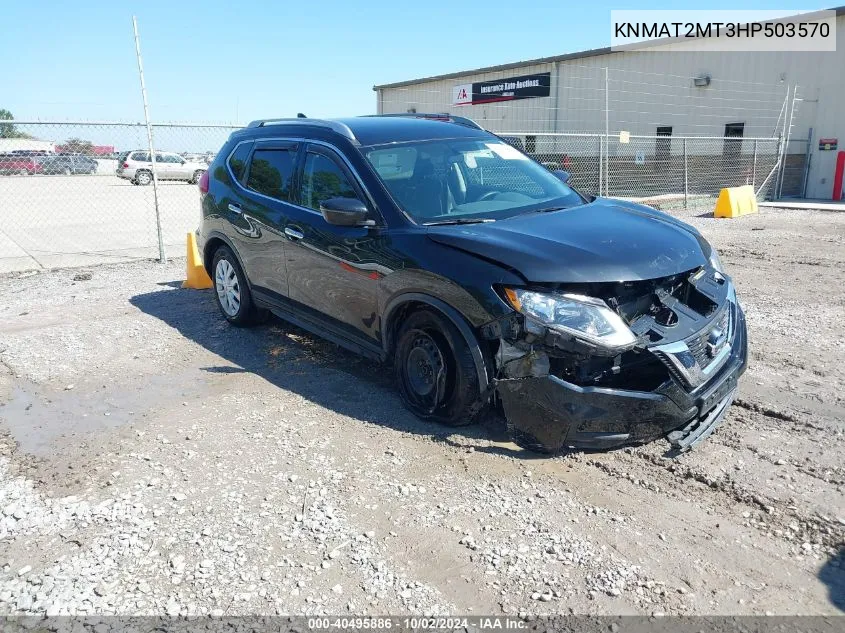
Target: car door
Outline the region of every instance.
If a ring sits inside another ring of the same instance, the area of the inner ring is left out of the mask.
[[[169,154],[156,152],[155,156],[156,162],[157,175],[160,180],[174,180],[177,176],[173,159],[173,156]]]
[[[189,171],[188,167],[189,163],[182,157],[176,154],[171,154],[174,178],[181,180],[189,180],[193,175],[193,171]]]
[[[223,200],[233,231],[232,236],[253,291],[273,301],[282,300],[288,296],[288,278],[285,259],[287,243],[284,234],[284,220],[293,210],[294,179],[301,144],[294,141],[280,140],[258,140],[254,144],[250,141],[239,144],[227,158],[227,168],[235,180],[231,200]]]
[[[339,197],[358,198],[366,203],[369,199],[360,182],[337,151],[325,145],[312,143],[306,146],[301,164],[298,199],[299,205],[287,216],[284,231],[287,240],[286,257],[290,298],[303,308],[329,318],[341,333],[357,338],[364,337],[378,343],[378,319],[377,296],[378,284],[382,274],[374,256],[381,238],[378,230],[371,227],[329,225],[320,211],[320,203],[326,199]],[[382,224],[371,204],[368,204],[377,224]]]

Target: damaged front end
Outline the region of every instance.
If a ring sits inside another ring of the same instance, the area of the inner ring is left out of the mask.
[[[737,381],[747,365],[747,340],[745,320],[730,279],[711,265],[660,279],[612,283],[543,285],[524,289],[502,288],[501,293],[516,311],[481,328],[483,337],[496,343],[496,386],[512,436],[518,444],[538,451],[554,452],[567,447],[598,449],[644,442],[666,435],[676,450],[686,450],[707,437],[720,423],[735,394]]]

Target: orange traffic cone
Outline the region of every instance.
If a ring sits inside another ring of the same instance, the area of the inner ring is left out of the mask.
[[[192,232],[188,232],[187,236],[186,263],[187,278],[182,285],[183,288],[201,289],[208,289],[213,287],[212,281],[204,267],[203,261],[199,253],[196,241],[196,235]]]

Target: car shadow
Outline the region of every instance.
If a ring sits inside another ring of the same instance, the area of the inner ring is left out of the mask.
[[[839,546],[838,552],[831,556],[819,572],[819,579],[826,585],[832,604],[845,614],[845,544]]]
[[[345,416],[423,436],[457,447],[524,458],[537,458],[536,454],[523,450],[509,443],[502,416],[494,410],[477,424],[461,427],[452,427],[419,419],[404,407],[395,388],[392,367],[359,356],[287,322],[273,317],[267,324],[249,328],[234,327],[224,320],[218,310],[210,290],[190,290],[178,288],[178,283],[162,283],[163,289],[131,297],[130,303],[145,313],[157,318],[176,330],[183,336],[227,361],[219,366],[202,365],[199,370],[220,376],[247,372],[255,374],[277,387],[297,394],[314,403]]]

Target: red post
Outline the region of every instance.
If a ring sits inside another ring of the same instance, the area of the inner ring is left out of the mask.
[[[835,169],[833,189],[832,200],[837,201],[843,199],[843,173],[845,173],[845,151],[838,151],[837,160]]]

